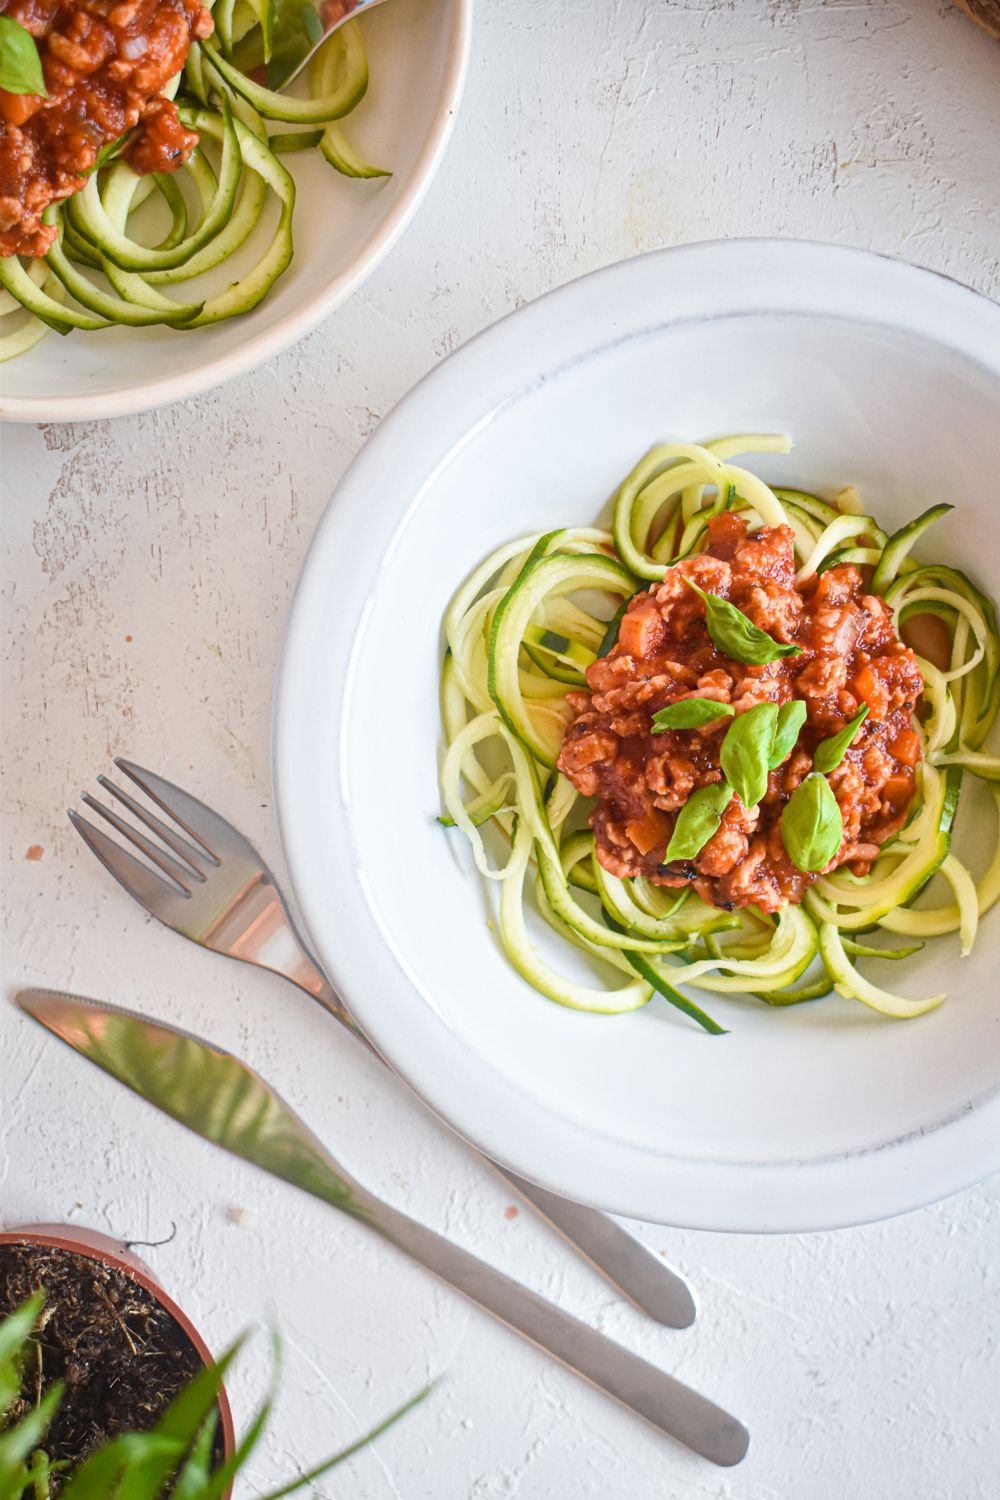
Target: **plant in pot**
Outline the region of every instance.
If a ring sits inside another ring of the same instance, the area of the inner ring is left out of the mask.
[[[235,1479],[263,1434],[272,1404],[271,1393],[265,1398],[242,1439],[237,1443],[223,1380],[243,1340],[214,1362],[198,1332],[137,1257],[105,1236],[71,1227],[37,1226],[0,1235],[0,1500],[184,1500],[228,1500]],[[264,1498],[274,1500],[302,1489],[384,1430],[426,1393],[422,1393],[354,1444]]]

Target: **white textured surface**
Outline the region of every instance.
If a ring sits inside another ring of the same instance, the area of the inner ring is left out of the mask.
[[[5,988],[40,981],[134,1004],[209,1033],[261,1067],[356,1170],[398,1202],[725,1402],[749,1422],[755,1441],[744,1467],[724,1475],[662,1441],[327,1210],[210,1153],[0,1007],[0,1221],[66,1217],[131,1236],[178,1236],[147,1257],[216,1343],[244,1324],[275,1318],[287,1338],[286,1389],[267,1445],[243,1489],[247,1497],[351,1435],[438,1371],[448,1378],[422,1410],[319,1490],[325,1496],[435,1500],[646,1500],[847,1500],[857,1496],[993,1499],[1000,1456],[997,1331],[1000,1185],[995,1181],[928,1211],[860,1232],[762,1241],[645,1229],[649,1241],[690,1272],[703,1294],[701,1322],[682,1335],[645,1326],[524,1212],[507,1218],[508,1195],[304,999],[279,982],[203,955],[142,918],[74,839],[63,808],[114,753],[129,753],[203,792],[276,857],[267,774],[269,692],[282,622],[301,558],[334,481],[377,420],[435,360],[497,315],[574,274],[655,245],[730,234],[789,233],[871,246],[940,268],[996,295],[1000,289],[1000,50],[952,10],[927,3],[626,3],[597,7],[567,0],[481,2],[470,86],[450,157],[409,235],[359,297],[306,342],[257,374],[195,403],[108,425],[3,431]],[[244,1413],[265,1366],[259,1346],[235,1392]],[[253,1227],[230,1222],[237,1207],[255,1211]]]

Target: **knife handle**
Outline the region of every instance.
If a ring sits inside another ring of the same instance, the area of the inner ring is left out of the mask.
[[[669,1436],[718,1465],[728,1467],[740,1462],[748,1450],[749,1435],[742,1423],[707,1398],[466,1251],[362,1190],[359,1215],[380,1235],[514,1331]]]
[[[697,1317],[697,1303],[691,1287],[678,1272],[608,1215],[596,1209],[574,1203],[525,1180],[487,1157],[482,1157],[543,1215],[592,1266],[641,1310],[659,1322],[677,1329],[688,1327]],[[285,962],[281,971],[356,1036],[381,1063],[386,1061],[358,1026],[303,944],[295,967]]]

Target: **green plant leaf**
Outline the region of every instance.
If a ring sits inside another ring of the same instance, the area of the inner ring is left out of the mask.
[[[821,741],[814,752],[814,768],[821,773],[827,774],[839,765],[869,712],[867,704],[863,704],[860,710],[848,724],[837,734]]]
[[[801,654],[803,649],[795,644],[778,642],[758,627],[741,611],[728,601],[702,590],[688,578],[684,581],[705,603],[707,631],[718,651],[733,660],[754,665],[766,664],[785,657]]]
[[[18,1495],[20,1491],[15,1487],[19,1476],[23,1476],[23,1466],[33,1451],[38,1448],[62,1398],[64,1387],[62,1382],[55,1382],[38,1403],[17,1424],[0,1433],[0,1500],[5,1500],[8,1494]]]
[[[127,1432],[115,1438],[89,1455],[72,1474],[60,1493],[60,1500],[158,1500],[167,1481],[185,1458],[185,1446],[180,1440],[166,1438],[154,1432]]]
[[[703,697],[691,697],[675,702],[656,712],[652,718],[652,733],[656,734],[675,729],[683,729],[700,727],[721,718],[733,715],[734,711],[730,704]]]
[[[211,1468],[216,1434],[218,1427],[218,1415],[216,1411],[205,1423],[173,1485],[169,1500],[202,1500],[211,1479]]]
[[[787,757],[797,742],[798,736],[807,718],[807,706],[803,700],[793,698],[780,705],[769,758],[769,769],[776,769]]]
[[[31,94],[48,97],[36,42],[32,35],[18,22],[6,14],[0,14],[0,88],[15,95]]]
[[[273,1408],[272,1398],[268,1397],[258,1410],[231,1457],[213,1472],[208,1483],[196,1492],[194,1500],[220,1500],[243,1467],[262,1437]]]
[[[39,1290],[0,1322],[0,1369],[17,1374],[21,1357],[45,1302],[45,1293]],[[19,1388],[19,1384],[14,1391],[15,1396]],[[0,1411],[5,1408],[0,1404]]]
[[[221,1500],[261,1439],[272,1411],[276,1395],[281,1364],[281,1345],[277,1335],[272,1335],[272,1374],[268,1392],[261,1404],[243,1437],[239,1440],[233,1453],[211,1473],[207,1482],[197,1489],[192,1489],[188,1500]],[[176,1495],[171,1495],[170,1500],[184,1500],[183,1491]]]
[[[718,828],[723,814],[730,801],[732,791],[726,780],[699,788],[693,792],[681,809],[664,856],[664,863],[695,858]]]
[[[824,775],[814,771],[807,776],[795,790],[782,812],[780,825],[783,844],[793,863],[802,873],[812,873],[823,869],[837,853],[843,838],[842,816],[836,799]]]
[[[217,1398],[226,1373],[244,1341],[240,1337],[218,1361],[200,1369],[178,1393],[149,1433],[131,1433],[128,1448],[110,1445],[120,1469],[115,1496],[117,1500],[155,1500],[198,1442],[207,1425],[214,1429],[213,1414],[217,1417]],[[90,1495],[86,1485],[92,1486],[95,1497],[99,1494],[101,1485],[114,1482],[108,1478],[107,1459],[94,1466],[93,1477],[87,1474],[85,1465],[77,1471],[76,1482],[85,1484],[82,1495]]]
[[[153,1430],[161,1436],[182,1441],[187,1447],[194,1443],[206,1420],[216,1406],[218,1395],[229,1367],[245,1342],[245,1334],[233,1343],[217,1361],[204,1367],[195,1374],[172,1401],[157,1422]]]
[[[27,1472],[30,1481],[28,1487],[34,1500],[49,1500],[51,1493],[51,1477],[65,1471],[68,1465],[62,1461],[52,1463],[42,1450],[36,1450],[31,1456]]]
[[[280,1500],[299,1491],[307,1485],[313,1483],[333,1468],[352,1456],[380,1436],[429,1395],[436,1382],[431,1382],[375,1427],[330,1458],[280,1489],[269,1492],[261,1500]]]
[[[212,1472],[211,1468],[218,1418],[217,1397],[224,1376],[243,1343],[242,1337],[214,1364],[199,1371],[174,1400],[151,1432],[123,1434],[88,1456],[64,1484],[59,1500],[221,1500],[259,1442],[271,1413],[281,1350],[275,1339],[272,1387],[233,1454]],[[20,1424],[0,1434],[0,1500],[41,1500],[48,1495],[48,1475],[66,1470],[65,1462],[53,1463],[36,1447],[62,1396],[63,1386],[58,1382]],[[306,1488],[380,1435],[425,1398],[434,1385],[429,1385],[356,1441],[264,1498],[278,1500]],[[40,1293],[0,1323],[2,1361],[15,1368],[28,1344],[44,1299]]]
[[[736,717],[723,739],[720,751],[720,764],[726,778],[747,810],[757,806],[767,790],[773,740],[779,716],[778,704],[766,702],[757,705]]]

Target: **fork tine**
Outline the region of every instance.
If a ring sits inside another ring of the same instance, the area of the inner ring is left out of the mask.
[[[222,862],[218,849],[224,849],[234,834],[231,825],[192,795],[164,778],[124,758],[116,757],[114,764],[137,785],[202,848],[217,864]]]
[[[167,910],[173,902],[182,903],[190,897],[188,892],[181,893],[72,808],[67,814],[74,828],[101,863],[126,891],[153,916],[168,923]]]
[[[158,836],[179,858],[187,863],[197,877],[203,877],[201,863],[207,857],[200,849],[196,849],[186,840],[181,838],[163,822],[144,807],[139,802],[104,775],[97,775],[98,784],[121,803],[152,832]]]
[[[205,878],[201,871],[193,872],[181,865],[111,809],[107,807],[85,791],[81,798],[87,806],[110,823],[123,838],[137,848],[165,875],[176,884],[185,895],[191,895],[189,887],[194,877],[201,884]]]

